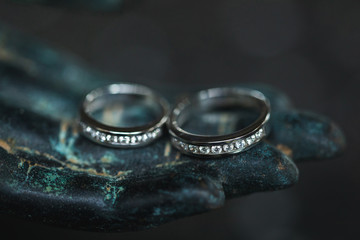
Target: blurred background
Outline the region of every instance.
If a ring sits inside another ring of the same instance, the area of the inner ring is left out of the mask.
[[[0,214],[0,231],[2,236],[9,236],[13,239],[27,238],[42,239],[191,239],[345,239],[359,239],[360,183],[359,141],[356,137],[360,132],[359,122],[360,60],[360,1],[302,1],[280,0],[252,1],[230,0],[215,1],[173,0],[133,0],[119,11],[107,12],[16,3],[8,1],[0,1],[0,22],[42,40],[52,46],[73,54],[84,60],[91,67],[118,76],[121,81],[137,82],[152,86],[162,86],[173,88],[193,89],[252,82],[266,83],[284,91],[293,101],[295,106],[323,114],[337,122],[344,131],[349,143],[345,154],[333,160],[300,164],[300,182],[290,189],[277,192],[260,193],[228,201],[224,208],[208,213],[176,221],[151,230],[132,233],[90,233],[57,228],[24,221]]]

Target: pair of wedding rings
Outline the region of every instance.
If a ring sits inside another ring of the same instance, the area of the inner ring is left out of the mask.
[[[201,91],[191,96],[186,96],[180,99],[171,110],[167,101],[149,88],[141,85],[136,84],[120,83],[96,89],[87,94],[80,108],[80,128],[83,135],[96,143],[110,147],[123,148],[129,148],[145,146],[153,142],[163,134],[166,124],[170,136],[172,145],[185,154],[202,157],[212,157],[240,153],[250,148],[263,139],[269,132],[268,122],[270,117],[270,104],[267,98],[259,91],[251,89],[234,87],[228,88],[214,88]],[[207,135],[195,134],[188,131],[184,130],[183,126],[194,114],[215,108],[225,108],[230,107],[245,108],[257,111],[258,115],[254,121],[246,127],[228,134],[220,135]],[[93,113],[105,108],[110,101],[119,96],[131,103],[134,99],[154,108],[156,115],[152,120],[144,124],[137,126],[118,126],[103,122],[95,118]]]

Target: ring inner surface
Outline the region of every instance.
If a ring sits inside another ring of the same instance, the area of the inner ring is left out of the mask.
[[[177,119],[179,126],[184,130],[192,134],[207,136],[217,136],[230,134],[245,128],[255,122],[260,116],[263,106],[263,104],[259,100],[249,96],[231,96],[229,97],[218,97],[195,101],[189,104],[182,110]]]
[[[90,117],[103,124],[114,127],[125,128],[139,127],[156,121],[161,118],[163,111],[161,104],[156,101],[152,98],[148,96],[136,94],[104,94],[85,104],[85,111]]]

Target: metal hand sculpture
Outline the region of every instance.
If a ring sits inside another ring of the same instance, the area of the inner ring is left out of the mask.
[[[156,226],[180,218],[208,211],[222,206],[225,200],[256,192],[278,190],[289,187],[298,181],[298,169],[294,163],[309,159],[314,160],[331,158],[342,152],[345,144],[344,136],[334,123],[319,115],[294,109],[285,95],[269,87],[253,85],[251,87],[261,90],[270,100],[272,105],[271,134],[266,141],[243,153],[220,159],[201,160],[182,155],[170,145],[168,136],[164,136],[155,143],[141,149],[113,149],[94,144],[79,135],[75,122],[78,106],[84,93],[96,87],[114,82],[102,75],[89,70],[81,65],[71,57],[58,52],[16,32],[0,27],[0,212],[17,215],[27,219],[78,229],[102,231],[120,231],[137,230]]]

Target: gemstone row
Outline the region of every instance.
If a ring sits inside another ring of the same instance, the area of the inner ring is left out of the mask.
[[[151,141],[155,139],[160,136],[161,132],[161,128],[157,128],[151,131],[145,133],[139,134],[130,134],[126,135],[122,134],[112,134],[103,132],[86,125],[87,124],[81,123],[82,130],[85,135],[90,138],[96,141],[113,145],[126,146],[142,145],[143,144]]]
[[[242,151],[256,143],[260,141],[265,135],[265,131],[262,127],[253,134],[245,138],[240,138],[223,144],[205,145],[198,145],[188,144],[181,141],[176,138],[172,137],[172,143],[178,148],[184,151],[194,153],[192,154],[207,155],[215,155],[232,153],[236,153]]]

